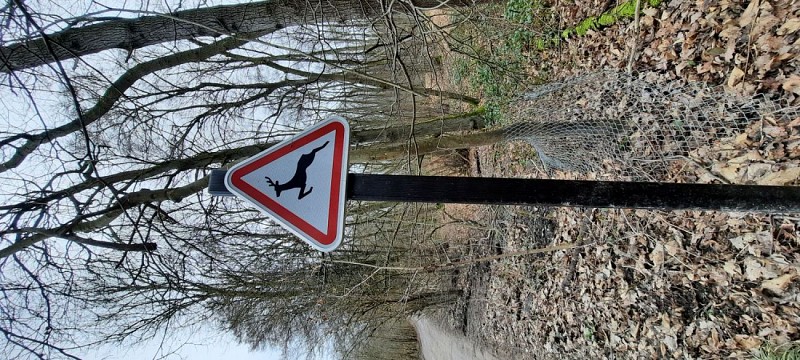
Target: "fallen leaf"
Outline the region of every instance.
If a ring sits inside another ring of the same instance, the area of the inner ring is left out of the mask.
[[[730,166],[719,164],[715,164],[711,167],[713,171],[723,177],[727,180],[733,183],[737,182],[739,166],[738,164],[731,164]]]
[[[800,95],[800,76],[793,74],[783,82],[782,87],[783,90],[794,93],[798,95]]]
[[[773,238],[772,231],[759,231],[755,233],[755,237],[759,245],[767,247],[771,246]]]
[[[756,348],[760,346],[762,342],[761,340],[755,337],[747,335],[735,335],[735,340],[737,344],[745,350],[750,350]]]
[[[772,171],[772,164],[757,163],[755,164],[751,164],[746,167],[746,171],[745,178],[748,181],[755,181],[755,180],[763,177]]]
[[[786,21],[777,31],[777,35],[786,35],[791,34],[800,30],[800,18],[794,18]]]
[[[753,25],[751,35],[756,36],[760,34],[763,34],[769,38],[773,38],[773,36],[769,34],[769,30],[781,23],[780,19],[779,19],[773,15],[768,11],[764,11],[763,7],[756,21]]]
[[[728,26],[718,34],[722,39],[738,39],[738,38],[741,34],[741,28],[736,26]]]
[[[742,275],[740,269],[740,267],[736,264],[734,260],[727,260],[723,266],[723,270],[731,276],[733,277],[736,276],[740,276]]]
[[[676,350],[678,346],[677,342],[676,337],[671,335],[667,335],[662,341],[670,351],[674,351]]]
[[[760,0],[751,0],[748,6],[745,10],[741,15],[739,19],[739,25],[743,27],[748,25],[752,23],[758,13]]]
[[[767,291],[770,295],[781,296],[786,289],[791,283],[795,278],[795,274],[791,273],[789,274],[785,274],[776,278],[770,279],[762,282],[761,289]]]
[[[663,264],[665,259],[665,255],[664,246],[659,243],[655,247],[649,255],[650,259],[653,264],[654,269],[658,270]]]
[[[734,87],[741,82],[745,75],[744,71],[737,67],[734,67],[729,76],[727,81],[727,85],[732,88]]]
[[[789,184],[794,182],[800,178],[800,168],[790,168],[771,173],[766,175],[756,181],[757,185],[774,185],[781,186]]]
[[[772,70],[774,63],[774,57],[767,53],[761,55],[756,58],[753,64],[756,69],[758,69],[758,73],[762,75],[768,71]]]
[[[709,61],[706,61],[699,65],[697,65],[696,70],[698,74],[701,74],[713,71],[713,63]]]
[[[642,9],[642,13],[647,16],[655,17],[658,13],[658,9],[656,8],[651,8],[649,7],[643,10]]]
[[[788,135],[787,130],[785,127],[781,126],[764,126],[761,130],[764,134],[774,138],[782,138],[787,136]],[[769,118],[766,119],[769,120]]]
[[[734,248],[740,250],[744,249],[747,245],[755,239],[755,238],[754,234],[750,233],[748,233],[741,236],[736,237],[732,238],[729,240]]]
[[[676,256],[676,255],[682,248],[681,244],[677,241],[673,240],[664,245],[664,248],[667,254],[671,256]]]
[[[757,280],[762,277],[763,271],[763,267],[757,260],[750,258],[744,260],[745,270],[744,274],[748,280],[753,281]]]
[[[734,144],[735,144],[737,148],[745,148],[751,146],[751,141],[748,140],[748,134],[746,133],[741,133],[735,137]]]

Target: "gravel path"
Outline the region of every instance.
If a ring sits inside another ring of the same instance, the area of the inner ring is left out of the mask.
[[[417,332],[420,343],[420,347],[422,355],[422,359],[427,360],[501,360],[493,354],[491,350],[481,347],[469,339],[462,335],[445,330],[434,321],[427,317],[418,315],[411,318],[411,322],[414,326]]]

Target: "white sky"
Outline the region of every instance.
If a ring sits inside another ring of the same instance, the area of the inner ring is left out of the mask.
[[[170,334],[168,338],[157,337],[135,346],[109,345],[77,353],[76,355],[86,360],[141,360],[150,359],[177,360],[181,359],[194,360],[230,359],[251,360],[276,360],[281,359],[281,352],[276,349],[268,349],[257,351],[250,351],[248,346],[239,344],[231,335],[214,330],[210,323],[205,329],[186,329]]]
[[[219,331],[213,322],[209,321],[202,328],[185,329],[170,333],[167,338],[157,338],[135,345],[105,345],[101,347],[70,352],[82,358],[114,360],[141,359],[264,359],[268,360],[281,359],[281,351],[274,349],[252,351],[245,345],[238,344],[232,335]],[[168,9],[175,10],[177,3],[181,3],[181,9],[195,8],[200,1],[207,6],[215,6],[227,3],[248,2],[231,0],[206,1],[192,0],[133,1],[102,0],[98,1],[84,0],[73,0],[65,2],[43,0],[39,1],[33,0],[25,3],[35,10],[44,9],[47,13],[64,17],[81,15],[87,12],[102,10],[103,5],[110,7],[122,7],[138,10],[164,11]],[[16,97],[0,96],[0,129],[9,132],[23,132],[30,128],[41,128],[41,120],[31,115],[34,111],[26,103],[17,101],[8,101]],[[53,118],[41,119],[56,124],[61,124],[71,120],[74,109],[60,97],[44,92],[39,92],[34,95],[37,99],[37,105],[44,107],[42,112]],[[89,61],[98,69],[111,66],[107,63],[103,64],[103,57],[116,56],[110,53],[93,55],[91,59],[99,59],[101,62]],[[29,172],[31,176],[44,173],[46,176],[51,170],[39,168],[35,169],[17,169],[19,173]],[[125,69],[112,68],[107,72],[103,71],[110,79]],[[136,16],[136,14],[103,14],[103,16]],[[57,29],[47,29],[52,32]]]

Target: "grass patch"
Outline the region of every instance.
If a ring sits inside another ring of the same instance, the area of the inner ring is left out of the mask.
[[[582,21],[573,28],[566,29],[561,32],[560,37],[564,39],[574,36],[583,36],[590,30],[597,30],[614,24],[623,19],[633,19],[635,16],[636,2],[639,0],[629,0],[598,16],[590,17]],[[657,7],[661,5],[662,0],[642,0],[640,7],[640,12],[647,3],[653,7]]]
[[[755,353],[754,358],[758,360],[800,360],[800,343],[789,343],[779,346],[765,345]]]

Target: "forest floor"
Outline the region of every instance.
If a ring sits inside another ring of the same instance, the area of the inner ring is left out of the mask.
[[[576,248],[475,264],[456,273],[452,282],[465,293],[441,315],[444,322],[481,343],[491,346],[513,358],[694,358],[751,357],[770,349],[788,349],[800,342],[800,215],[704,211],[668,211],[569,208],[447,206],[443,207],[448,219],[459,219],[466,225],[452,238],[462,246],[450,246],[451,256],[475,258],[570,243]],[[797,107],[800,90],[800,1],[676,1],[665,1],[658,7],[644,7],[637,31],[629,19],[545,49],[527,49],[532,60],[524,69],[531,78],[563,79],[575,74],[610,68],[624,70],[628,65],[632,49],[636,49],[632,68],[637,76],[659,77],[669,81],[703,81],[747,96],[759,93]],[[694,152],[699,168],[680,166],[667,177],[674,182],[716,182],[800,185],[800,117],[791,121],[755,124],[740,135],[715,142],[718,152],[712,159]],[[475,149],[470,154],[470,175],[487,177],[592,178],[594,174],[542,169],[530,145],[513,142]],[[558,15],[560,28],[567,28],[601,12],[586,10],[607,8],[606,0],[579,3],[556,2],[547,8]],[[456,77],[451,86],[463,86],[466,80]],[[444,65],[458,68],[456,59],[445,60]],[[486,85],[474,89],[485,96]]]

